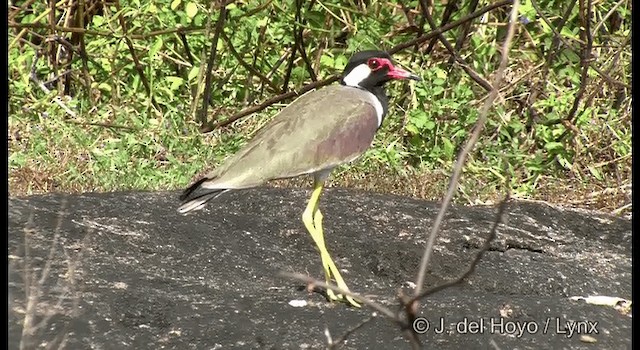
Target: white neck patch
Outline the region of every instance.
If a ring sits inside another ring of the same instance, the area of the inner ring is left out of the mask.
[[[383,115],[384,111],[383,107],[379,99],[372,93],[368,91],[367,92],[376,111],[376,115],[378,120],[378,127],[380,127],[383,119]]]
[[[371,73],[371,69],[365,64],[361,64],[357,66],[343,78],[344,83],[349,86],[356,87],[360,87],[360,83],[368,77]]]

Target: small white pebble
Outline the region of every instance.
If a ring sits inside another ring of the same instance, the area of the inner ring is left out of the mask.
[[[289,300],[289,305],[293,306],[294,307],[304,307],[308,305],[307,301],[305,300],[291,300],[290,302]]]

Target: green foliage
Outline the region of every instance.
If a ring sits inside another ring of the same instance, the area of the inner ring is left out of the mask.
[[[200,134],[194,115],[202,108],[203,76],[220,10],[207,3],[191,0],[133,1],[118,9],[112,4],[86,17],[84,39],[85,61],[76,40],[70,63],[61,56],[50,56],[61,48],[57,42],[38,39],[52,35],[46,28],[9,29],[10,172],[17,174],[27,169],[49,173],[60,188],[92,190],[135,188],[153,189],[183,187],[201,168],[211,168],[242,145],[245,139],[276,112],[278,105],[209,134]],[[544,13],[538,13],[530,1],[522,1],[519,26],[510,55],[507,79],[480,140],[469,160],[466,175],[494,185],[504,180],[506,168],[516,192],[535,194],[541,177],[572,178],[607,186],[620,172],[618,165],[627,171],[631,152],[630,98],[630,44],[630,3],[605,0],[593,5],[592,18],[594,65],[620,84],[613,84],[591,68],[582,96],[582,50],[585,42],[577,4],[560,30],[563,40],[558,47],[552,29],[541,17],[543,14],[556,30],[569,3],[560,0],[537,1]],[[333,0],[305,4],[301,9],[302,21],[296,21],[296,0],[265,2],[237,2],[229,5],[223,38],[219,39],[213,70],[210,115],[222,119],[243,108],[310,81],[306,62],[297,55],[287,79],[289,55],[297,26],[303,29],[304,49],[320,80],[341,71],[354,51],[373,48],[387,49],[416,37],[399,1],[386,1],[345,3]],[[394,168],[400,177],[408,166],[418,171],[449,170],[474,125],[487,92],[457,64],[449,64],[449,53],[440,43],[425,54],[426,42],[417,51],[413,46],[394,56],[398,62],[422,76],[421,83],[393,84],[388,88],[393,104],[374,146],[359,162],[345,169],[350,172],[371,172],[382,167]],[[508,12],[500,9],[475,19],[458,53],[478,75],[490,82],[497,68],[504,31]],[[17,24],[48,24],[47,3],[36,2],[13,18]],[[42,83],[66,69],[70,72],[66,98],[58,81],[45,84],[46,90],[29,78],[32,71]],[[238,61],[231,48],[251,67],[269,78],[269,85]],[[463,31],[460,26],[443,34],[454,45]],[[447,2],[434,2],[433,15],[439,23]],[[449,21],[463,17],[471,1],[462,2]],[[413,24],[420,23],[420,14],[410,13]],[[53,57],[61,62],[56,73],[51,63]],[[68,32],[57,32],[68,41],[74,40]],[[575,116],[569,116],[578,98]],[[402,4],[415,9],[417,2]],[[75,112],[73,117],[62,105]],[[557,53],[547,64],[551,52]]]

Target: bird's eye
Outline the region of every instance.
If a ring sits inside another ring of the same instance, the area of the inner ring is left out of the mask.
[[[379,68],[380,64],[378,60],[376,59],[370,59],[368,62],[368,66],[373,70],[375,70]]]

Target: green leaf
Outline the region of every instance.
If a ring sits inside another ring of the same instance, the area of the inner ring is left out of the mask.
[[[177,77],[170,76],[165,79],[171,84],[170,86],[170,90],[176,90],[184,83],[184,79]]]
[[[111,85],[108,84],[103,82],[103,83],[98,84],[98,89],[106,91],[111,92],[112,88],[111,89]]]
[[[564,145],[562,143],[553,141],[551,142],[546,143],[544,147],[546,150],[551,152],[564,149]]]
[[[97,16],[93,16],[92,21],[92,25],[96,27],[98,27],[102,25],[105,21],[103,16],[95,15]]]
[[[197,76],[199,72],[199,67],[197,66],[193,66],[190,71],[188,75],[188,79],[189,81],[193,81]]]
[[[198,8],[196,4],[192,2],[189,2],[186,6],[186,13],[189,18],[193,19],[193,17],[195,17],[198,12]]]
[[[264,27],[267,23],[269,18],[268,17],[264,17],[260,19],[255,23],[255,27]]]
[[[599,180],[603,180],[603,177],[601,172],[596,168],[592,166],[588,166],[588,168],[590,172],[595,178]]]
[[[174,11],[180,6],[181,2],[181,0],[173,0],[170,5],[171,10],[175,10]]]
[[[415,135],[419,134],[419,130],[418,129],[415,125],[411,124],[407,124],[405,127],[406,130],[411,134]]]
[[[448,138],[444,137],[442,137],[442,139],[445,155],[450,158],[453,156],[454,150],[454,145]]]
[[[411,123],[415,125],[418,128],[423,128],[425,124],[426,124],[428,120],[428,116],[427,115],[424,111],[418,110],[413,110],[410,115],[410,119]]]
[[[424,128],[428,130],[432,130],[434,129],[436,125],[434,121],[430,120],[429,120],[424,124]]]
[[[565,168],[570,170],[572,167],[571,163],[564,157],[560,155],[557,155],[556,158],[559,164]]]
[[[161,36],[158,36],[155,41],[152,45],[149,50],[149,57],[153,58],[162,47],[163,45],[163,41]]]
[[[331,56],[324,54],[323,54],[320,59],[321,66],[322,65],[330,67],[333,67],[335,63],[335,61]]]

